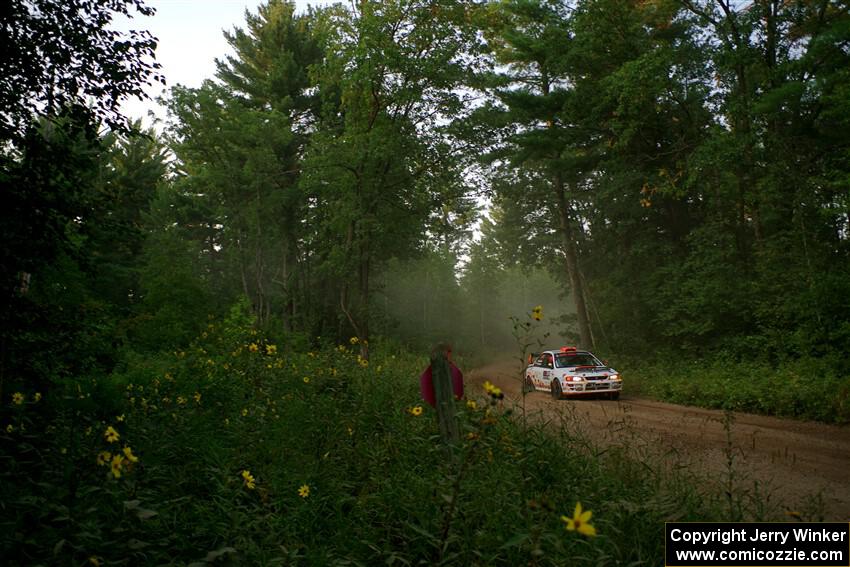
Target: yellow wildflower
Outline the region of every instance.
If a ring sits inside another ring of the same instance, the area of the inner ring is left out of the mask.
[[[128,445],[123,448],[123,452],[128,461],[132,462],[133,463],[138,462],[138,458],[133,454],[131,449]]]
[[[351,337],[349,341],[351,345],[355,345],[359,343],[359,341],[358,337],[354,336],[352,337]]]
[[[307,384],[310,382],[310,378],[306,376],[304,378],[303,376],[303,381],[306,385]]]
[[[496,399],[503,399],[504,395],[500,388],[494,385],[490,381],[485,381],[483,386],[486,393],[487,393],[492,397]]]
[[[25,397],[23,394],[19,392],[15,392],[12,397],[12,400],[15,405],[21,405],[24,403]]]
[[[113,455],[108,451],[102,451],[98,453],[96,461],[98,466],[103,466],[108,465]]]
[[[562,515],[560,519],[566,523],[565,529],[569,531],[576,531],[587,536],[596,536],[596,528],[589,523],[592,513],[590,510],[584,511],[582,509],[581,503],[577,501],[573,516],[571,519]]]
[[[200,393],[196,391],[193,396],[193,398],[196,403],[200,403],[202,397]]]
[[[248,348],[249,351],[254,353],[258,352],[259,348],[257,344],[255,343],[251,343]]]
[[[184,405],[187,401],[187,399],[186,398],[182,396],[178,396],[177,399],[178,406],[179,405]]]
[[[96,567],[100,567],[101,564],[99,560],[96,556],[92,556],[88,559],[90,564]]]
[[[15,428],[14,427],[12,424],[8,424],[6,428],[6,432],[10,434],[13,433]]]
[[[541,305],[536,305],[532,310],[532,317],[537,321],[538,321],[542,320],[543,316],[543,309]]]
[[[418,417],[419,416],[423,413],[423,409],[422,407],[417,405],[409,409],[409,413],[413,415]]]
[[[36,392],[34,395],[34,400],[35,402],[39,402],[42,398],[42,394],[40,392]]]
[[[468,409],[475,410],[477,410],[477,402],[474,400],[470,399],[466,401],[466,405]]]
[[[298,489],[298,495],[306,499],[310,494],[310,489],[309,485],[305,484]]]
[[[255,479],[252,475],[249,470],[244,470],[240,473],[243,479],[243,482],[246,487],[251,490],[255,489]]]
[[[248,409],[244,407],[241,413],[243,417],[248,415]]]
[[[277,346],[272,344],[273,345],[266,345],[266,354],[269,355],[275,355],[277,352]]]
[[[117,442],[121,436],[119,434],[111,425],[107,427],[105,433],[104,431],[104,436],[107,442],[112,443]]]
[[[120,478],[122,473],[122,468],[124,459],[119,453],[113,456],[111,463],[111,471],[114,478]]]

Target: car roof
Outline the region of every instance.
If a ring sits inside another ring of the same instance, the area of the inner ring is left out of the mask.
[[[546,353],[550,353],[555,355],[564,354],[593,354],[592,352],[584,350],[578,350],[565,352],[558,349],[549,349],[541,352],[541,354]]]

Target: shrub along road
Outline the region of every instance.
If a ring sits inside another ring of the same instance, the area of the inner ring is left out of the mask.
[[[628,380],[620,401],[596,399],[554,400],[545,392],[531,392],[526,398],[526,410],[531,419],[548,419],[558,423],[564,422],[600,446],[627,445],[634,456],[641,459],[660,459],[665,464],[678,469],[686,467],[694,473],[697,481],[707,483],[721,493],[732,487],[735,499],[742,507],[775,506],[792,513],[799,513],[807,520],[845,521],[850,519],[850,427],[677,405],[628,396]],[[503,389],[507,399],[520,406],[522,398],[516,361],[501,361],[470,371],[467,384],[473,391],[487,380]]]

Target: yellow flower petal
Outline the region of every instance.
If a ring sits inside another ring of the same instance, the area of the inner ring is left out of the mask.
[[[573,517],[569,518],[565,516],[561,516],[561,520],[565,522],[566,526],[564,527],[569,531],[576,531],[581,534],[587,536],[596,536],[596,528],[589,523],[592,513],[590,510],[584,511],[580,502],[577,502],[574,511]]]
[[[138,462],[138,458],[133,454],[131,449],[128,445],[123,448],[123,452],[126,457],[129,461],[133,463]]]

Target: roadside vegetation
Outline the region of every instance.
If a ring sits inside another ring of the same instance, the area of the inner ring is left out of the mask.
[[[678,360],[673,358],[664,360],[633,362],[626,359],[617,367],[627,375],[628,393],[674,403],[842,424],[850,423],[850,382],[832,362],[818,359],[805,359],[776,366],[757,362],[730,362],[721,358],[709,358],[697,360]]]
[[[375,564],[538,565],[654,564],[663,551],[664,520],[782,519],[783,509],[765,509],[749,487],[728,496],[691,472],[656,465],[651,454],[634,455],[625,430],[622,444],[600,449],[579,434],[570,417],[523,426],[504,403],[482,391],[471,390],[459,405],[463,441],[453,450],[441,444],[435,414],[420,400],[417,377],[428,361],[388,342],[377,343],[369,363],[359,356],[356,337],[338,346],[330,342],[307,351],[292,350],[286,337],[259,333],[242,305],[225,322],[210,320],[196,339],[179,351],[130,360],[105,380],[72,380],[44,395],[26,388],[4,398],[4,429],[0,438],[0,495],[5,510],[0,525],[0,556],[5,564],[260,564],[371,565]]]

